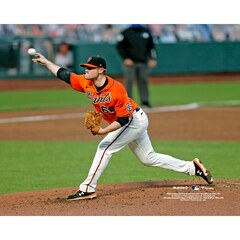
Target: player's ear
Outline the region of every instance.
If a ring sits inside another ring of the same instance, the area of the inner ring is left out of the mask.
[[[99,73],[105,73],[106,71],[107,70],[103,68],[99,68]]]

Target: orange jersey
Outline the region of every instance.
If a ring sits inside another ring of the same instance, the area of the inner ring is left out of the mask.
[[[72,72],[70,76],[71,85],[73,89],[80,92],[84,92],[91,102],[97,111],[103,114],[103,118],[109,123],[116,121],[119,117],[123,117],[132,116],[134,111],[138,106],[132,99],[128,97],[127,92],[123,85],[119,82],[108,76],[107,75],[108,82],[106,86],[102,90],[98,92],[95,86],[91,80],[87,80],[84,75],[79,75]]]

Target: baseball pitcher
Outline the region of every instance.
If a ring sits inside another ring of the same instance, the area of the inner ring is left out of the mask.
[[[48,60],[41,53],[36,53],[32,61],[35,63],[40,64],[48,68],[55,76],[69,84],[75,90],[85,94],[94,107],[96,111],[91,111],[86,114],[85,125],[93,135],[104,135],[103,139],[99,144],[87,177],[80,185],[78,190],[73,194],[67,197],[68,200],[73,200],[92,199],[97,197],[96,190],[98,180],[107,166],[112,155],[126,146],[128,146],[135,155],[144,165],[149,166],[159,167],[191,175],[195,175],[201,177],[210,184],[214,181],[210,172],[203,165],[200,160],[196,158],[192,161],[188,161],[177,159],[171,156],[155,152],[153,148],[147,132],[148,124],[148,117],[133,99],[129,98],[126,90],[123,85],[106,74],[107,65],[105,60],[101,56],[90,57],[86,63],[80,64],[81,67],[85,67],[85,74],[77,74],[59,66]],[[109,124],[104,129],[100,125],[102,118]]]

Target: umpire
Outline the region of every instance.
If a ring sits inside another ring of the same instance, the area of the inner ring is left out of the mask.
[[[117,49],[119,53],[123,60],[123,71],[125,80],[125,84],[129,97],[133,98],[132,95],[133,84],[136,79],[139,92],[140,99],[142,106],[146,108],[150,108],[151,106],[149,99],[148,78],[148,68],[154,68],[157,64],[157,55],[152,36],[149,30],[145,27],[139,24],[134,24],[129,27],[123,31],[122,31],[117,43]]]

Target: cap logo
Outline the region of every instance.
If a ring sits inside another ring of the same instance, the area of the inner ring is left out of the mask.
[[[99,67],[106,68],[106,63],[104,59],[98,56],[96,57],[89,57],[87,61],[87,63],[80,64],[81,67],[91,67],[95,68]]]

